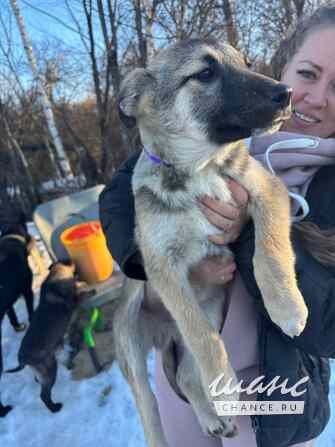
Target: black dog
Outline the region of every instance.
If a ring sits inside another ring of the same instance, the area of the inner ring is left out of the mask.
[[[51,412],[57,412],[61,410],[62,404],[53,402],[51,396],[52,388],[56,380],[57,372],[57,363],[55,355],[56,350],[61,344],[66,331],[76,308],[82,299],[92,295],[95,291],[87,291],[82,288],[87,284],[78,282],[75,280],[75,266],[70,262],[57,262],[50,267],[50,273],[42,285],[39,305],[34,313],[32,322],[22,341],[18,356],[19,366],[14,369],[6,371],[11,373],[19,371],[29,364],[37,374],[37,378],[41,386],[41,399]]]
[[[28,234],[25,217],[22,213],[11,222],[1,224],[0,250],[0,378],[2,373],[3,367],[1,340],[1,328],[4,315],[7,313],[11,323],[16,330],[23,328],[17,320],[13,305],[22,294],[25,300],[29,319],[31,322],[33,314],[33,296],[32,283],[33,275],[28,262],[28,257],[34,242],[32,237]],[[11,410],[12,406],[4,406],[0,401],[0,417],[4,417]]]

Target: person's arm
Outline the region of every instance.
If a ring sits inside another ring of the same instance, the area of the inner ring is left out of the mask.
[[[118,170],[114,175],[110,184],[101,193],[99,199],[99,209],[100,219],[106,239],[108,247],[113,257],[120,266],[125,275],[138,280],[146,280],[141,254],[136,244],[134,236],[135,218],[134,200],[131,185],[133,170],[138,159],[140,152],[135,152]]]

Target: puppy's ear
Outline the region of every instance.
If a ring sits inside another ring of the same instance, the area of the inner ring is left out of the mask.
[[[118,100],[118,108],[121,121],[129,128],[132,128],[136,126],[136,120],[138,113],[138,107],[141,97],[146,90],[148,86],[154,82],[153,76],[146,70],[142,68],[137,68],[128,74],[122,82],[120,94]]]

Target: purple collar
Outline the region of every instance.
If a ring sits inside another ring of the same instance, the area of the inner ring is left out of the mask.
[[[169,163],[164,160],[163,160],[156,155],[152,153],[145,147],[143,147],[144,152],[147,156],[152,162],[153,163],[159,166],[159,165],[163,165],[167,167],[172,167],[172,164]]]

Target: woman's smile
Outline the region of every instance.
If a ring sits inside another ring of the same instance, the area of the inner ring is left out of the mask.
[[[321,123],[321,119],[315,117],[307,113],[304,113],[299,111],[295,109],[294,108],[292,114],[295,119],[302,122],[305,125],[311,125]]]
[[[282,130],[291,132],[304,133],[325,138],[329,137],[335,134],[335,48],[327,43],[335,41],[335,31],[332,27],[313,33],[309,36],[290,62],[284,68],[281,81],[293,88],[292,103],[293,111],[290,119],[284,123]]]

